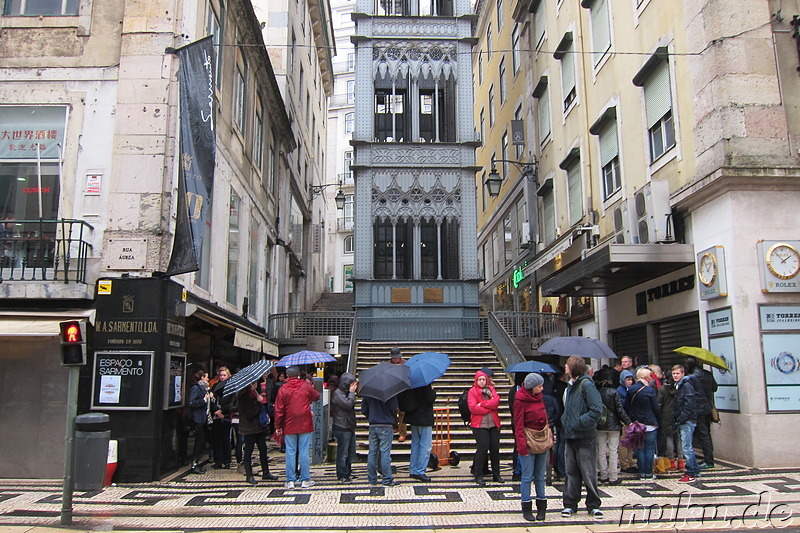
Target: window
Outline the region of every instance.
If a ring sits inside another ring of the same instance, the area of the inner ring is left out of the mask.
[[[504,19],[503,12],[503,0],[496,0],[496,8],[497,20],[498,32],[503,26]]]
[[[512,262],[513,254],[513,244],[512,213],[508,212],[505,216],[503,221],[504,243],[504,258],[506,267]]]
[[[350,254],[354,253],[354,235],[349,235],[344,238],[343,243],[343,253]]]
[[[226,298],[227,302],[233,305],[237,305],[238,268],[239,264],[239,229],[240,199],[235,191],[231,188],[229,211],[228,246],[227,277],[227,283]]]
[[[520,25],[516,23],[512,32],[512,67],[513,73],[516,77],[520,69],[521,63],[520,34]]]
[[[485,143],[486,141],[485,126],[485,110],[482,109],[480,113],[480,138],[481,142]]]
[[[242,135],[245,135],[246,115],[246,107],[247,95],[246,91],[247,67],[245,59],[240,50],[237,50],[237,60],[234,84],[233,107],[233,115],[234,121]]]
[[[479,85],[483,83],[483,60],[482,51],[479,51],[478,60],[478,75]]]
[[[264,131],[263,118],[264,114],[262,100],[259,94],[256,97],[256,111],[253,136],[253,158],[254,164],[259,171],[259,172],[263,171],[263,158],[264,136]]]
[[[598,131],[598,137],[600,157],[600,164],[602,171],[603,191],[604,199],[608,199],[611,195],[621,188],[621,179],[619,161],[618,132],[616,120],[610,120]]]
[[[220,87],[222,68],[222,40],[223,34],[221,20],[211,5],[209,5],[207,27],[207,33],[213,36],[212,39],[214,54],[214,79],[216,87]]]
[[[492,43],[492,26],[490,22],[487,27],[487,36],[486,40],[487,46],[487,61],[488,63],[491,59],[492,49],[493,48]]]
[[[595,66],[602,60],[606,53],[610,48],[611,44],[608,4],[608,0],[595,0],[590,9],[593,53],[593,62]]]
[[[528,222],[526,205],[527,207],[526,200],[522,199],[517,202],[516,207],[517,226],[518,230],[517,232],[518,240],[517,245],[521,248],[527,245],[531,236],[524,231],[525,226]]]
[[[551,130],[551,117],[549,95],[549,87],[547,81],[546,76],[542,76],[533,94],[537,101],[537,112],[539,140],[540,145],[544,144],[545,140],[550,136]]]
[[[352,183],[353,179],[352,175],[351,166],[353,161],[354,153],[351,149],[350,151],[345,151],[343,155],[344,157],[343,171],[344,175],[343,177],[343,181]]]
[[[556,236],[555,205],[554,190],[551,188],[543,193],[542,200],[542,218],[544,233],[544,245],[548,244],[555,240]]]
[[[347,58],[347,67],[348,71],[354,71],[355,67],[356,59],[356,55],[353,51],[353,53],[348,53]]]
[[[306,94],[306,103],[305,107],[306,119],[306,127],[309,128],[310,124],[310,119],[312,115],[311,106],[311,100],[310,93],[307,89]]]
[[[277,177],[278,167],[278,159],[276,156],[276,151],[274,139],[274,135],[270,140],[269,149],[269,178],[270,182],[269,189],[273,195],[277,192],[276,191],[278,181]]]
[[[500,101],[501,105],[506,101],[507,93],[506,80],[506,76],[505,57],[503,57],[499,64],[499,79]]]
[[[342,215],[342,221],[343,227],[338,229],[350,231],[353,229],[354,223],[354,195],[350,194],[345,195],[345,202]],[[352,253],[354,244],[351,241],[350,248],[350,252],[348,252],[347,244],[345,241],[345,253],[351,253]]]
[[[583,201],[581,175],[580,161],[578,158],[571,166],[567,168],[567,184],[569,221],[570,225],[577,223],[583,217]]]
[[[668,61],[661,60],[656,64],[643,83],[645,102],[646,123],[649,134],[650,154],[651,162],[654,162],[675,145],[675,133],[673,117],[671,106],[671,94]]]
[[[27,16],[49,16],[78,15],[79,0],[6,0],[3,15],[14,16],[22,15]]]
[[[501,159],[504,160],[502,164],[503,174],[504,178],[509,176],[509,163],[505,160],[508,160],[508,140],[509,136],[507,131],[505,131],[502,136],[501,141]]]
[[[494,95],[494,86],[491,86],[489,90],[488,102],[489,112],[489,123],[490,127],[493,127],[495,122]]]
[[[544,41],[546,25],[545,6],[546,2],[544,0],[540,0],[534,14],[534,34],[535,48],[538,50]]]
[[[355,115],[354,111],[349,113],[345,114],[345,134],[353,133],[354,129],[354,123]]]
[[[500,271],[501,262],[503,262],[504,248],[503,239],[501,233],[502,228],[498,225],[492,233],[492,238],[494,262],[492,270],[492,274],[496,276]]]
[[[575,57],[572,51],[572,44],[570,43],[561,59],[562,92],[563,98],[563,111],[566,112],[575,100],[577,94],[576,90],[575,69]]]
[[[354,103],[355,95],[355,80],[348,80],[347,83],[347,103],[349,104]]]
[[[249,256],[248,289],[248,300],[247,315],[253,317],[258,317],[260,306],[260,274],[261,270],[259,262],[262,249],[262,232],[258,223],[254,220],[250,228]]]
[[[515,159],[520,161],[524,154],[524,148],[525,148],[524,144],[519,144],[515,143]],[[516,110],[514,116],[514,120],[523,121],[523,107],[521,103]]]

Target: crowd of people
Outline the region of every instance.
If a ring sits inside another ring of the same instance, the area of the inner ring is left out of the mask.
[[[575,515],[583,493],[586,511],[594,518],[603,518],[599,485],[620,485],[620,472],[635,474],[643,481],[655,480],[657,471],[684,470],[679,482],[692,483],[706,469],[715,468],[710,428],[716,387],[713,375],[690,357],[664,374],[658,365],[635,365],[633,358],[624,355],[614,367],[605,365],[595,373],[582,356],[571,356],[566,362],[563,373],[519,373],[507,399],[514,439],[513,481],[518,481],[524,519],[544,521],[548,500],[545,494],[546,466],[552,463],[555,479],[564,481],[562,517]],[[285,451],[285,488],[310,488],[309,448],[314,428],[311,405],[321,397],[309,378],[296,367],[287,367],[285,375],[272,373],[231,395],[222,394],[230,372],[222,366],[212,382],[202,370],[195,371],[189,397],[189,420],[196,433],[191,473],[203,473],[200,463],[209,427],[214,468],[230,468],[232,428],[238,436],[234,451],[248,483],[256,484],[251,461],[254,449],[258,446],[262,480],[276,481],[278,477],[270,473],[266,441],[271,435]],[[408,425],[411,429],[410,479],[426,483],[432,480],[426,473],[430,459],[436,392],[430,383],[384,400],[362,395],[360,411],[369,424],[367,478],[369,484],[398,485],[391,462],[391,451],[395,433],[404,441]],[[471,472],[477,486],[484,486],[489,475],[494,483],[504,483],[500,470],[501,401],[488,368],[476,371],[473,384],[466,394],[471,429],[476,445]],[[358,378],[351,373],[330,378],[330,430],[337,444],[336,477],[340,483],[352,482],[356,443]],[[399,348],[392,348],[389,363],[404,364]],[[702,463],[694,456],[695,443],[702,452]]]

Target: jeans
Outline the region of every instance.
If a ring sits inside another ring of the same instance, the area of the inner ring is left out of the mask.
[[[714,465],[713,443],[710,431],[711,419],[710,413],[705,415],[699,415],[696,424],[694,434],[698,442],[698,446],[702,449],[704,462],[709,465]]]
[[[653,464],[657,441],[657,430],[652,431],[647,431],[643,447],[638,449],[634,452],[636,456],[638,469],[640,477],[652,478],[653,472]]]
[[[612,431],[598,431],[598,469],[600,480],[616,481],[619,476],[619,463],[618,458],[620,434],[618,430]]]
[[[565,456],[566,480],[563,495],[563,507],[576,510],[580,498],[582,485],[586,486],[586,509],[600,509],[601,501],[597,487],[597,436],[585,439],[565,439]]]
[[[337,444],[336,471],[337,479],[341,480],[351,477],[352,473],[352,463],[356,450],[356,440],[354,431],[333,431]]]
[[[391,449],[394,432],[392,425],[370,425],[369,430],[368,474],[368,482],[372,484],[377,483],[378,467],[378,456],[380,453],[380,468],[383,484],[389,484],[392,480],[391,457]]]
[[[309,447],[311,442],[312,432],[300,434],[284,435],[284,440],[286,451],[286,482],[296,482],[297,459],[299,454],[300,474],[300,482],[310,480],[310,466]]]
[[[485,474],[484,469],[487,453],[490,457],[492,471],[494,476],[499,476],[500,471],[499,450],[499,428],[493,427],[491,428],[472,428],[473,434],[476,440],[477,448],[473,462],[473,473],[475,477],[480,477]]]
[[[697,423],[689,421],[678,426],[681,438],[682,449],[685,460],[686,473],[692,476],[698,476],[699,470],[693,448],[693,434]]]
[[[424,475],[426,471],[430,458],[432,446],[432,426],[418,426],[412,425],[412,435],[411,450],[409,468],[410,475]]]
[[[531,500],[531,482],[534,482],[537,501],[546,499],[545,490],[545,481],[547,461],[550,452],[549,451],[538,454],[529,454],[525,456],[517,456],[521,467],[521,481],[520,485],[521,501],[526,502]]]

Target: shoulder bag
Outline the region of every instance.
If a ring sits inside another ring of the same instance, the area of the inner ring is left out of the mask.
[[[541,430],[535,430],[531,428],[524,428],[525,432],[527,448],[529,453],[534,454],[544,453],[554,446],[554,437],[549,423]]]

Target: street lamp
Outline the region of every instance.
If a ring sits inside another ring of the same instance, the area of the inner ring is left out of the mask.
[[[333,183],[329,184],[317,185],[313,185],[309,186],[309,190],[311,194],[312,199],[323,192],[324,188],[331,186],[338,186],[339,190],[334,198],[335,203],[338,210],[343,210],[346,202],[346,197],[342,190],[341,183],[335,184]]]
[[[498,197],[503,179],[496,169],[495,163],[500,162],[510,163],[520,168],[522,175],[530,182],[535,183],[537,178],[537,161],[534,157],[533,162],[529,163],[511,160],[499,159],[492,160],[492,167],[490,173],[485,182],[490,197]]]

